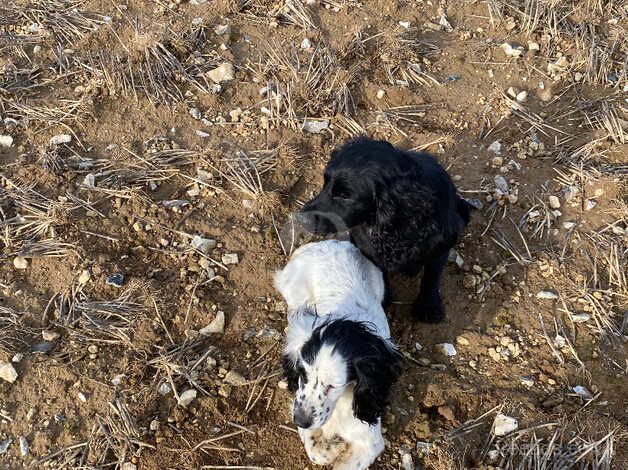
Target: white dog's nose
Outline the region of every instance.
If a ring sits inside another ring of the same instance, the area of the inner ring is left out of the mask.
[[[307,429],[311,426],[313,421],[312,416],[305,411],[302,406],[295,406],[293,413],[293,420],[296,425],[300,428]]]

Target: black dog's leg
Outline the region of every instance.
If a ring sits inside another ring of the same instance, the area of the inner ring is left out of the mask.
[[[448,252],[441,256],[430,261],[425,264],[421,286],[420,293],[413,306],[413,316],[418,320],[427,323],[437,323],[443,320],[445,315],[440,296],[440,281],[441,275],[448,258]]]
[[[385,308],[389,307],[392,303],[392,293],[390,285],[390,281],[388,272],[384,271],[383,270],[384,290],[384,297],[382,301],[382,307]]]

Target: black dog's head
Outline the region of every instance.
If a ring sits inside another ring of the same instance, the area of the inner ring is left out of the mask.
[[[387,197],[382,193],[393,186],[387,183],[387,179],[396,175],[400,178],[412,171],[412,163],[410,159],[404,158],[402,153],[386,141],[376,141],[362,136],[347,143],[333,152],[324,174],[324,185],[320,193],[305,205],[299,215],[299,220],[308,231],[321,235],[341,232],[363,224],[374,224],[378,208]]]

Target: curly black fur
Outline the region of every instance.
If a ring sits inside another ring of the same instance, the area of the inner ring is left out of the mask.
[[[334,151],[325,170],[324,185],[320,193],[303,207],[300,218],[306,228],[313,233],[326,234],[349,230],[353,241],[365,255],[386,273],[398,272],[413,276],[423,268],[424,272],[420,293],[413,308],[416,318],[429,322],[439,322],[444,316],[439,290],[440,278],[449,251],[455,244],[461,232],[469,222],[471,206],[457,195],[456,188],[444,169],[431,154],[402,151],[387,142],[358,137]]]

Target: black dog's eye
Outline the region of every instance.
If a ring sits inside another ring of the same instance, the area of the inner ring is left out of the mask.
[[[340,182],[336,182],[332,188],[332,197],[337,198],[344,199],[348,199],[351,197],[351,193],[349,189],[344,183]]]

